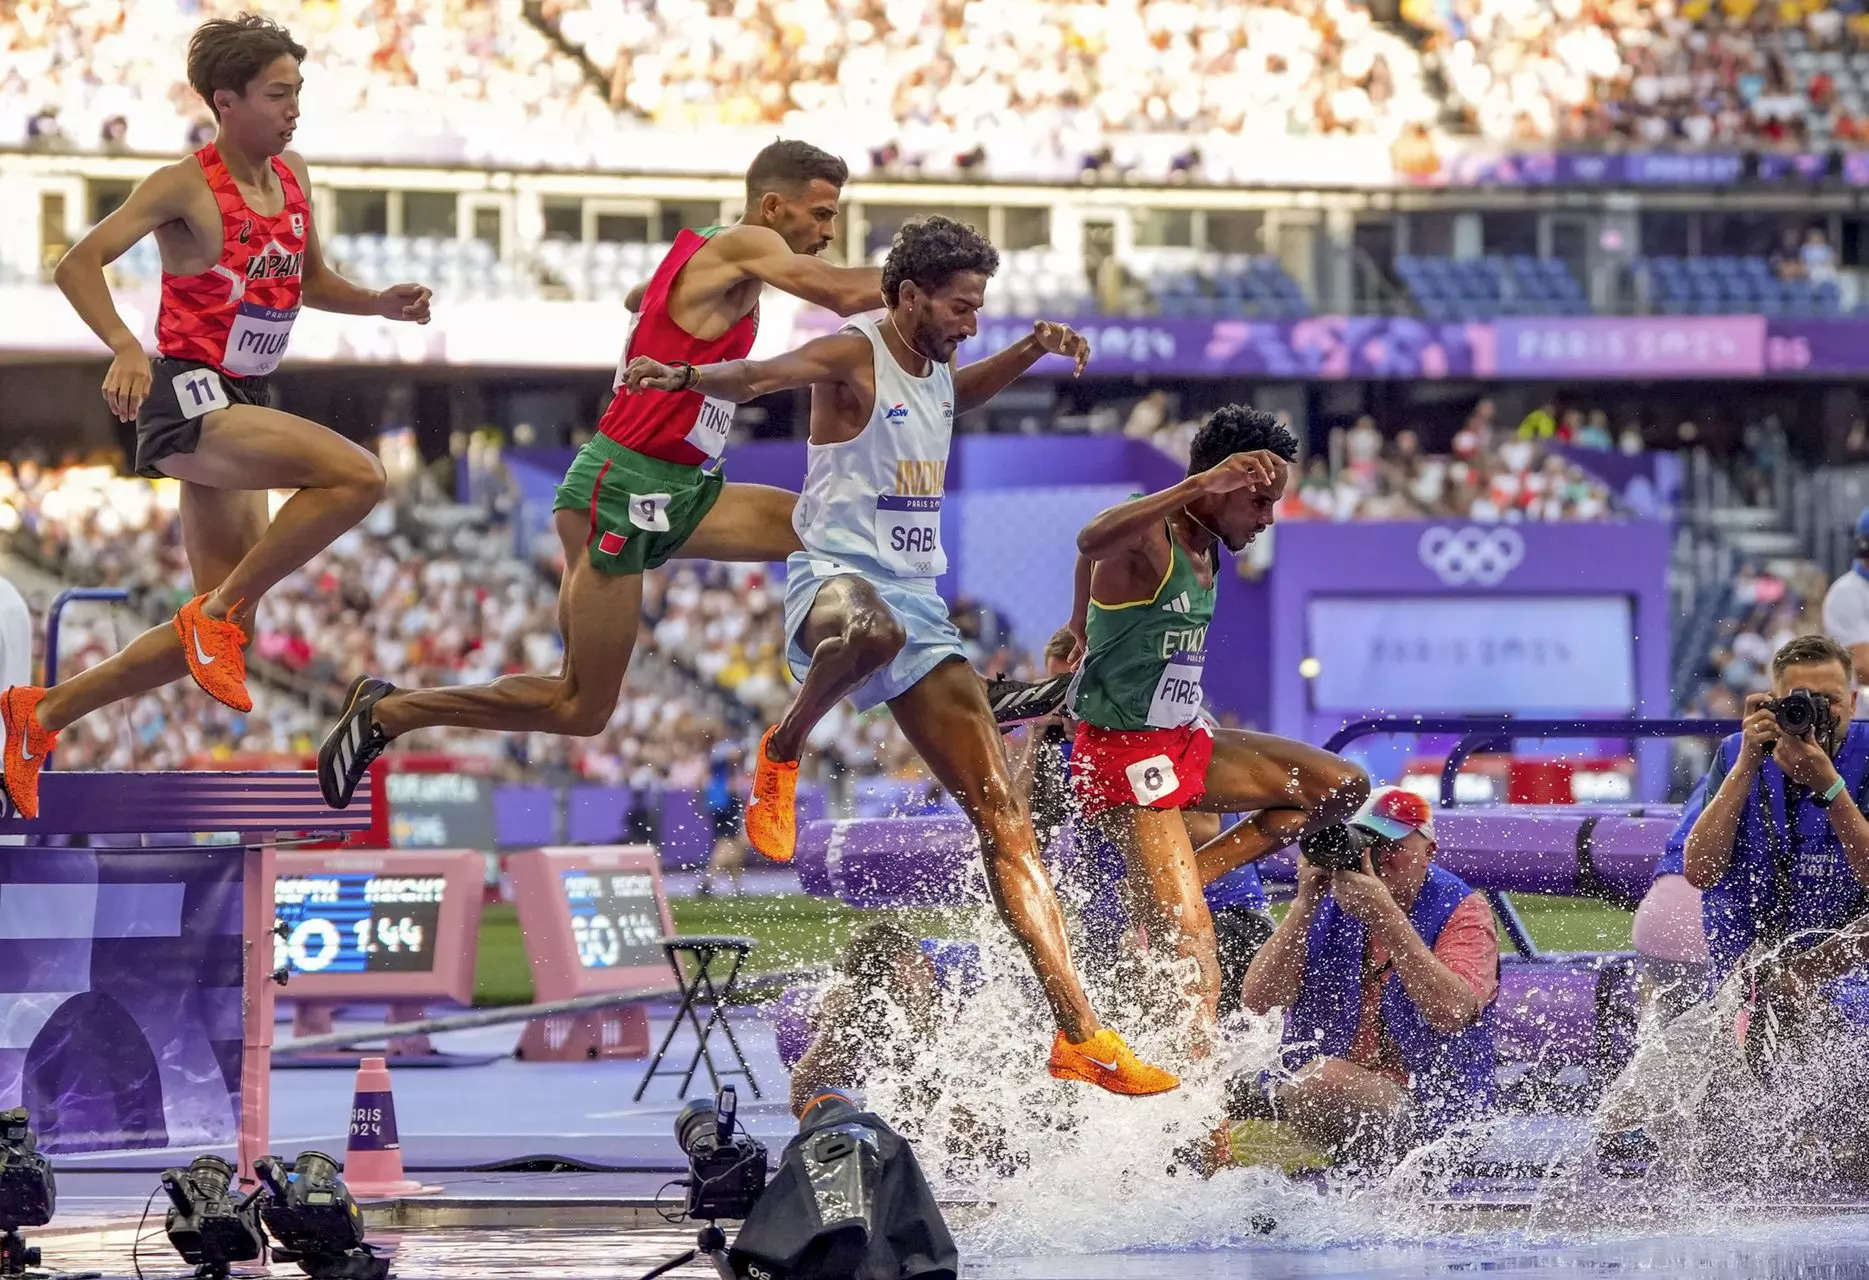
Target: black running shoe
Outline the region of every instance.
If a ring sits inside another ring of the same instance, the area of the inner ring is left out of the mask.
[[[344,713],[322,743],[317,757],[317,769],[321,790],[326,803],[334,809],[344,809],[349,805],[369,766],[383,751],[390,739],[375,722],[372,714],[375,705],[396,687],[388,682],[368,676],[360,676],[347,691]]]
[[[1037,682],[1017,681],[1001,677],[988,684],[987,695],[996,723],[1002,732],[1053,714],[1065,704],[1073,675],[1063,674]]]

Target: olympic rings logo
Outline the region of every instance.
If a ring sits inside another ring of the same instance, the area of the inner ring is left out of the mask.
[[[1445,584],[1451,586],[1474,584],[1485,586],[1496,586],[1525,559],[1525,544],[1518,530],[1505,526],[1487,528],[1470,526],[1456,530],[1436,525],[1422,533],[1418,546],[1419,559]]]

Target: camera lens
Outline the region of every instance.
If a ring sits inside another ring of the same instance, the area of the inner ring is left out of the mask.
[[[338,1172],[337,1162],[324,1153],[314,1150],[308,1149],[301,1152],[295,1163],[295,1173],[300,1180],[309,1183],[327,1182],[334,1180]]]
[[[225,1195],[233,1177],[234,1167],[224,1159],[211,1155],[204,1155],[196,1158],[189,1166],[189,1177],[202,1197],[209,1200],[219,1199]]]
[[[674,1125],[674,1133],[679,1147],[685,1154],[692,1155],[697,1143],[705,1139],[711,1146],[716,1122],[716,1105],[712,1098],[695,1098],[688,1101],[677,1115]]]

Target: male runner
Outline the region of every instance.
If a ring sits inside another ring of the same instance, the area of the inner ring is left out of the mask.
[[[602,732],[614,711],[639,627],[643,572],[673,557],[727,561],[778,562],[800,547],[791,522],[796,494],[770,486],[724,483],[717,467],[732,421],[733,403],[692,390],[675,396],[633,396],[622,391],[622,366],[642,355],[681,365],[743,358],[755,342],[760,290],[767,284],[847,316],[880,305],[880,273],[875,267],[837,268],[816,256],[832,242],[847,167],[840,159],[802,141],[780,140],[761,150],[748,169],[746,211],[736,225],[682,231],[648,282],[629,296],[637,317],[619,367],[618,389],[593,438],[577,455],[556,495],[554,521],[566,558],[558,612],[565,657],[558,675],[514,675],[481,685],[403,691],[368,675],[352,683],[345,712],[320,749],[318,769],[325,800],[337,809],[348,805],[368,766],[394,737],[431,726],[588,736]]]
[[[251,710],[243,657],[254,612],[265,593],[368,514],[384,492],[385,472],[373,453],[322,426],[273,408],[268,376],[278,367],[299,307],[427,323],[430,290],[412,283],[374,292],[345,281],[324,261],[312,223],[306,165],[288,147],[298,117],[304,50],[283,28],[260,16],[202,23],[188,47],[188,79],[217,118],[216,140],[185,159],[155,171],[63,257],[54,279],[84,321],[114,352],[102,392],[114,415],[137,424],[136,470],[181,481],[181,533],[197,594],[169,625],[146,631],[116,656],[51,689],[17,685],[0,696],[5,735],[4,786],[23,817],[38,814],[38,773],[60,730],[91,711],[190,674],[208,694],[237,711]],[[154,367],[114,306],[103,268],[153,231],[164,269]],[[297,489],[268,525],[267,490]]]
[[[959,343],[971,334],[999,255],[973,228],[932,216],[901,228],[883,266],[884,320],[862,317],[843,330],[773,359],[697,366],[635,359],[626,373],[627,387],[702,393],[734,403],[807,384],[814,389],[807,473],[793,522],[804,549],[788,559],[785,613],[789,664],[802,683],[784,719],[763,737],[748,818],[748,837],[767,855],[789,860],[793,849],[793,795],[799,751],[812,725],[845,695],[860,711],[886,702],[909,741],[979,831],[988,885],[1000,914],[1027,952],[1059,1024],[1050,1060],[1051,1073],[1133,1095],[1175,1088],[1176,1077],[1141,1062],[1094,1014],[1073,969],[1058,903],[1042,868],[1027,807],[1013,785],[983,683],[966,662],[960,637],[934,584],[947,562],[940,544],[940,512],[953,418],[984,403],[1048,352],[1074,356],[1080,371],[1090,354],[1084,339],[1064,325],[1039,322],[1032,334],[999,353],[955,372],[950,362]]]
[[[1219,544],[1237,553],[1272,523],[1297,446],[1294,437],[1265,412],[1230,404],[1214,413],[1193,440],[1188,478],[1168,489],[1120,504],[1101,513],[1081,530],[1073,630],[1085,638],[1085,654],[1072,690],[1071,709],[1079,723],[1071,757],[1081,814],[1123,851],[1150,939],[1196,961],[1196,1049],[1208,1040],[1217,1018],[1220,977],[1214,932],[1202,885],[1289,843],[1311,827],[1347,820],[1367,798],[1369,781],[1360,768],[1332,754],[1282,737],[1216,728],[1203,712],[1202,674],[1214,605]],[[1194,850],[1182,812],[1254,813]]]

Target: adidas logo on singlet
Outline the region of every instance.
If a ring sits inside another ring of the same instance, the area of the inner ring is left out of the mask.
[[[1191,602],[1187,592],[1183,591],[1165,602],[1162,607],[1164,611],[1185,614],[1191,612]]]

